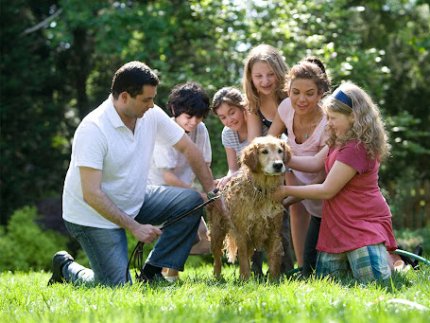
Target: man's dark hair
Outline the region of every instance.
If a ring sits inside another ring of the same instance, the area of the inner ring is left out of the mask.
[[[143,93],[143,86],[146,85],[156,86],[159,84],[159,80],[157,76],[154,71],[150,69],[147,65],[141,62],[137,61],[134,61],[127,63],[118,69],[113,77],[112,81],[111,92],[114,98],[118,99],[120,93],[125,92],[129,93],[132,98],[136,97],[138,95]]]
[[[184,113],[193,116],[201,117],[205,118],[208,114],[210,110],[210,105],[209,98],[207,94],[204,90],[199,84],[192,82],[186,82],[188,83],[176,85],[172,90],[168,98],[167,107],[170,111],[174,117],[176,117]]]

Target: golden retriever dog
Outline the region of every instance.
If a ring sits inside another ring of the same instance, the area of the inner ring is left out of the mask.
[[[214,274],[218,279],[221,274],[221,261],[224,249],[226,249],[229,261],[234,262],[238,254],[240,269],[240,277],[245,280],[250,277],[250,259],[255,249],[267,251],[270,278],[277,278],[280,273],[281,259],[284,253],[281,238],[281,234],[284,208],[281,204],[271,199],[270,195],[277,187],[283,183],[285,173],[287,169],[287,162],[291,156],[291,150],[285,141],[272,136],[256,137],[242,152],[240,158],[241,167],[238,173],[234,175],[220,191],[224,214],[219,214],[219,209],[213,208],[208,208],[208,213],[210,228],[211,247],[214,258]]]

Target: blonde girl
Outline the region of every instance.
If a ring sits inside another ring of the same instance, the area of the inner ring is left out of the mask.
[[[318,171],[325,167],[327,176],[323,183],[304,186],[281,186],[274,195],[275,199],[281,200],[288,196],[293,196],[306,199],[323,199],[323,213],[317,247],[318,253],[316,272],[318,276],[337,275],[349,273],[362,282],[388,279],[391,274],[390,264],[387,251],[395,250],[397,246],[393,233],[390,210],[378,186],[378,175],[380,164],[389,153],[387,137],[378,107],[364,90],[349,81],[339,87],[327,100],[324,105],[328,118],[328,127],[329,135],[326,148],[313,157],[292,157],[290,167],[310,172]]]
[[[247,118],[248,126],[248,141],[251,142],[255,137],[259,136],[266,135],[269,128],[276,114],[278,106],[287,95],[285,88],[285,77],[288,71],[288,67],[279,51],[275,48],[266,44],[261,44],[251,50],[245,62],[243,77],[243,91],[245,95],[246,103],[248,114]]]
[[[261,44],[252,49],[248,55],[245,61],[242,85],[246,100],[247,118],[248,142],[250,142],[256,137],[266,135],[276,114],[278,106],[283,99],[287,97],[287,93],[285,87],[285,78],[288,71],[288,67],[279,51],[275,48],[267,44]],[[286,272],[291,269],[293,265],[290,253],[290,236],[289,219],[285,215],[283,227],[283,243],[285,255],[282,261],[281,271]],[[255,274],[262,275],[262,254],[259,252],[255,252],[252,258],[252,269]]]

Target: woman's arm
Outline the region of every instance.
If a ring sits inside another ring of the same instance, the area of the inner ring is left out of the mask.
[[[324,167],[325,160],[327,156],[329,150],[328,146],[324,146],[316,155],[312,156],[295,156],[293,155],[288,163],[289,167],[295,170],[312,173],[321,171]]]
[[[247,119],[248,137],[248,141],[249,143],[256,137],[262,136],[262,122],[259,116],[258,115],[253,113],[247,112]]]
[[[268,131],[268,135],[272,135],[273,136],[278,137],[283,133],[285,132],[286,128],[285,124],[284,123],[280,117],[279,112],[277,111],[274,119]]]
[[[304,199],[297,197],[293,196],[289,196],[282,201],[284,207],[286,207],[286,208],[293,204],[297,203],[303,200]],[[319,184],[323,183],[326,177],[325,171],[324,173],[319,173],[317,177],[310,183],[310,185],[315,184]]]
[[[227,160],[228,165],[229,173],[233,173],[237,171],[239,169],[238,158],[236,152],[233,148],[227,147],[225,147],[225,149]]]
[[[223,177],[216,180],[216,187],[219,189],[223,189],[226,183],[230,180],[232,176],[236,174],[239,169],[239,166],[236,152],[233,148],[225,147],[226,154],[227,158],[228,166],[229,169],[227,175]]]
[[[323,200],[330,199],[336,195],[356,174],[356,170],[350,166],[336,160],[325,181],[321,184],[314,184],[303,186],[280,186],[273,195],[273,198],[278,201],[281,201],[288,196],[292,196],[304,199],[321,199]]]

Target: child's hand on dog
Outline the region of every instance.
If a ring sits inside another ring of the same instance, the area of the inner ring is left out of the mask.
[[[284,185],[280,185],[271,195],[271,199],[278,202],[283,202],[283,200],[287,198],[285,193],[284,190],[285,186]]]

